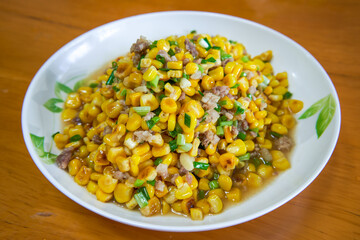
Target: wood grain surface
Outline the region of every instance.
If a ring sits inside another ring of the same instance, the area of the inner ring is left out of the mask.
[[[360,133],[359,129],[360,109],[358,101],[360,94],[360,0],[315,0],[311,1],[299,0],[289,1],[251,0],[241,1],[185,0],[179,1],[139,0],[86,1],[68,0],[0,0],[0,7],[0,160],[0,239],[147,239],[247,239],[360,239]],[[159,232],[135,228],[106,219],[82,207],[65,196],[49,183],[34,164],[23,141],[20,121],[22,102],[30,81],[41,66],[55,51],[74,38],[93,28],[111,21],[138,14],[165,10],[195,10],[217,12],[241,17],[263,24],[288,36],[307,49],[321,63],[332,79],[340,98],[342,114],[342,123],[340,137],[334,153],[325,168],[312,184],[296,197],[281,207],[261,217],[243,224],[219,230],[196,233],[175,233]]]

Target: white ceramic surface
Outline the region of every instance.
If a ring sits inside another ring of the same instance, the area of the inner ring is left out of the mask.
[[[226,227],[248,221],[267,213],[290,200],[310,184],[323,168],[333,152],[340,131],[340,106],[336,91],[328,75],[312,55],[299,45],[285,36],[271,29],[253,22],[239,18],[220,14],[201,12],[180,12],[176,11],[146,14],[123,19],[103,25],[80,36],[64,46],[47,61],[36,74],[29,87],[24,100],[22,112],[22,128],[26,145],[35,163],[48,180],[63,193],[76,202],[90,210],[110,219],[134,226],[150,229],[165,231],[201,231]],[[272,61],[275,72],[287,71],[289,75],[290,90],[293,94],[293,98],[303,100],[305,109],[320,99],[330,94],[334,97],[336,104],[335,116],[322,136],[318,139],[315,132],[316,115],[310,118],[298,121],[297,132],[295,137],[296,145],[291,158],[292,167],[280,175],[269,185],[253,196],[230,208],[226,208],[221,214],[205,217],[204,221],[193,221],[187,218],[170,215],[147,218],[140,215],[139,211],[130,211],[111,203],[101,203],[84,188],[76,184],[68,173],[60,169],[54,164],[50,165],[45,163],[38,155],[31,141],[30,133],[45,137],[45,151],[52,147],[52,153],[59,154],[58,150],[52,146],[52,134],[60,130],[60,114],[51,113],[43,105],[49,98],[55,98],[54,90],[56,81],[66,84],[71,87],[79,80],[87,76],[113,59],[128,52],[131,45],[141,34],[152,41],[169,35],[183,35],[194,29],[200,33],[219,34],[242,43],[246,46],[248,52],[253,56],[267,50],[272,49],[274,57]]]

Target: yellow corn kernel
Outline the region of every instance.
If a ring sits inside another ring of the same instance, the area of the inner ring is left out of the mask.
[[[138,166],[140,162],[140,156],[136,155],[132,155],[130,159],[130,168],[129,173],[134,177],[138,176],[139,172],[139,168]]]
[[[223,189],[219,188],[211,190],[210,190],[208,194],[208,196],[215,195],[219,196],[220,199],[224,199],[225,197],[225,193]]]
[[[141,171],[138,176],[138,179],[149,181],[150,181],[154,180],[157,175],[156,169],[155,168],[151,166],[148,166],[141,170]]]
[[[270,166],[263,164],[262,164],[258,167],[257,172],[257,174],[260,176],[265,179],[271,177],[273,172],[273,168]]]
[[[287,79],[288,77],[287,72],[280,72],[282,73],[278,73],[276,76],[277,81],[278,80]]]
[[[67,108],[66,110],[65,108],[61,114],[61,117],[63,121],[68,122],[66,121],[70,121],[76,117],[77,113],[77,111],[73,109]],[[91,118],[92,121],[92,117],[88,117]],[[86,119],[87,121],[87,118]]]
[[[215,82],[214,78],[210,77],[212,76],[205,75],[202,79],[201,83],[201,87],[205,90],[211,90],[214,86],[215,88]]]
[[[148,68],[143,75],[143,79],[146,81],[150,81],[154,80],[158,73],[156,68],[153,66],[152,66]]]
[[[166,215],[169,211],[170,213],[170,206],[166,201],[162,201],[162,205],[161,214],[164,215]]]
[[[75,176],[78,172],[80,169],[82,165],[79,159],[74,159],[70,161],[68,165],[68,170],[70,175]]]
[[[98,185],[101,190],[106,193],[112,193],[114,190],[117,184],[118,180],[113,178],[109,175],[104,175],[98,179]]]
[[[87,147],[88,146],[84,145],[80,147],[79,150],[79,156],[80,158],[84,158],[88,156],[89,152],[87,149]]]
[[[274,114],[270,112],[268,112],[268,118],[272,119],[271,120],[271,123],[276,124],[274,123],[279,123],[280,121],[279,117]]]
[[[303,102],[299,100],[291,99],[289,102],[289,106],[291,110],[293,113],[297,113],[302,110],[303,106]]]
[[[169,115],[168,126],[168,131],[173,131],[175,129],[176,121],[176,115],[177,114],[173,113]]]
[[[168,62],[167,64],[167,67],[170,69],[174,69],[181,70],[183,66],[183,62],[181,61],[176,61],[172,62]]]
[[[169,78],[181,78],[183,74],[181,70],[171,70],[167,72],[168,79]]]
[[[163,63],[155,59],[154,58],[151,62],[151,63],[155,68],[159,69],[163,67],[164,66]],[[161,75],[159,73],[158,71],[158,75]]]
[[[189,75],[191,75],[198,71],[198,65],[192,62],[191,62],[187,64],[185,68],[186,73]]]
[[[157,54],[159,50],[156,46],[155,48],[153,48],[149,51],[145,57],[146,58],[155,59]]]
[[[134,209],[138,204],[135,198],[133,196],[129,201],[125,203],[126,207],[129,209]]]
[[[204,216],[202,210],[199,208],[191,208],[190,211],[190,215],[192,220],[203,220]]]
[[[148,160],[141,162],[141,159],[140,162],[139,167],[139,171],[141,171],[147,167],[150,166],[154,166],[154,163],[152,159],[151,161],[150,157]]]
[[[151,59],[149,58],[142,58],[140,62],[140,67],[143,68],[147,68],[151,66]]]
[[[184,198],[181,202],[181,206],[182,210],[183,213],[188,215],[189,214],[191,209],[194,207],[195,207],[195,201],[193,197],[185,199]]]
[[[177,212],[181,213],[182,212],[181,201],[178,201],[174,202],[171,206],[174,211]]]
[[[272,95],[268,95],[270,96],[268,97],[271,101],[276,102],[284,100],[283,99],[283,95],[279,95],[271,94]]]
[[[230,190],[232,186],[232,181],[230,177],[225,175],[220,175],[218,181],[219,184],[222,189],[226,191],[230,191]]]
[[[174,99],[173,99],[169,97],[166,97],[162,99],[161,103],[161,107],[162,111],[164,111],[166,113],[175,113],[177,110],[177,105]]]
[[[100,123],[104,122],[107,118],[107,116],[105,112],[101,112],[103,113],[98,114],[96,118],[96,120]],[[92,118],[94,117],[92,116],[91,116]]]
[[[133,188],[128,186],[124,183],[118,183],[114,191],[114,196],[116,201],[120,203],[124,203],[130,201],[132,197],[133,191],[134,190]]]
[[[226,101],[226,104],[221,107],[224,107],[226,109],[231,110],[229,109],[233,109],[234,105],[232,100],[227,96],[226,96],[220,100],[222,101]]]
[[[224,133],[226,142],[229,143],[233,142],[233,137],[231,131],[231,126],[224,126]]]
[[[107,154],[107,158],[111,163],[115,163],[116,162],[116,158],[119,156],[127,157],[126,156],[126,154],[124,150],[124,147],[113,147],[109,149]]]
[[[195,138],[193,142],[191,150],[189,151],[189,155],[193,157],[196,157],[198,154],[198,148],[200,144],[200,142],[199,138]]]
[[[250,172],[249,174],[248,172],[247,179],[248,185],[251,187],[260,187],[262,185],[263,181],[261,177],[255,173]]]
[[[276,123],[277,124],[273,124],[271,127],[271,131],[275,132],[279,134],[284,135],[288,133],[288,130],[284,125]]]
[[[288,87],[289,84],[288,79],[284,79],[280,81],[280,86],[287,87]]]
[[[96,195],[97,199],[98,200],[102,202],[106,202],[111,200],[113,197],[113,193],[107,193],[103,192],[99,187],[96,191]]]
[[[183,113],[178,116],[178,122],[180,126],[183,130],[185,133],[189,133],[193,131],[194,131],[195,127],[196,127],[197,119],[194,113],[190,112],[186,112],[188,113]],[[185,114],[187,114],[187,120],[189,117],[190,121],[190,124],[188,125],[185,124]]]
[[[196,93],[195,88],[191,87],[185,87],[187,88],[183,88],[183,90],[187,96],[192,96]]]
[[[176,198],[179,199],[184,199],[189,198],[191,197],[193,193],[192,194],[192,190],[188,184],[189,183],[184,183],[180,188],[176,190],[175,195]]]
[[[207,191],[210,190],[209,185],[209,180],[205,178],[201,178],[198,185],[199,190]]]
[[[170,114],[163,111],[161,111],[159,115],[160,120],[159,121],[163,123],[166,123],[168,121]]]
[[[192,133],[184,133],[185,138],[185,142],[187,143],[191,143],[194,139],[194,132],[190,132]]]
[[[153,111],[159,107],[159,103],[155,96],[154,95],[150,93],[151,94],[145,94],[140,97],[140,106],[150,106],[150,110]]]
[[[221,211],[223,207],[223,205],[222,201],[219,196],[214,194],[215,195],[212,195],[207,198],[207,202],[209,203],[210,207],[210,212],[215,214],[221,212]]]
[[[128,132],[125,137],[124,144],[127,147],[131,150],[138,146],[139,142],[137,141],[135,141],[135,139],[133,135],[133,132]]]
[[[226,192],[227,199],[232,202],[239,202],[241,199],[241,192],[239,188],[232,188],[227,194]]]
[[[234,68],[237,64],[236,62],[228,62],[225,66],[224,72],[226,73],[224,74],[228,74],[232,73],[232,72]]]
[[[164,196],[168,193],[168,189],[166,185],[165,185],[164,189],[161,191],[156,189],[155,191],[155,195],[159,198],[165,197]]]
[[[226,150],[227,143],[225,139],[221,139],[218,143],[218,150]]]
[[[157,43],[157,47],[159,50],[163,50],[167,52],[170,50],[170,46],[169,42],[164,39],[160,39],[160,41],[159,39]]]
[[[246,169],[248,172],[255,172],[256,170],[256,168],[254,164],[253,163],[249,163]]]
[[[153,196],[148,202],[148,204],[147,206],[140,209],[141,214],[148,217],[154,215],[161,212],[161,206],[160,201],[157,197]]]
[[[77,173],[74,179],[76,183],[78,183],[80,185],[87,185],[90,179],[90,177],[92,170],[91,168],[87,168],[86,166],[82,166],[78,172]]]
[[[231,88],[232,87],[236,84],[236,80],[237,80],[235,75],[231,73],[229,74],[227,74],[223,79],[224,84],[229,87]]]
[[[263,144],[259,144],[260,147],[263,148],[270,149],[268,150],[272,149],[272,143],[269,139],[265,139]]]
[[[131,105],[134,106],[139,106],[140,104],[140,97],[144,94],[140,92],[135,92],[129,95],[131,101]]]
[[[196,207],[201,209],[204,214],[208,214],[210,210],[210,206],[206,199],[203,199],[196,202]]]
[[[129,118],[126,124],[126,129],[129,131],[136,131],[141,125],[142,119],[140,115],[136,113],[133,113]]]
[[[164,145],[160,147],[155,147],[155,145],[152,149],[152,153],[154,157],[161,157],[166,155],[170,153],[170,147],[168,143],[164,143]]]
[[[66,108],[77,109],[81,106],[81,102],[80,95],[77,93],[70,93],[67,98],[65,102],[65,106]]]
[[[208,75],[214,79],[216,81],[222,80],[224,77],[224,71],[223,67],[217,67],[216,69],[209,71]]]
[[[141,155],[140,156],[140,163],[142,163],[148,160],[153,157],[152,154],[152,152],[150,151],[146,152],[145,154]],[[141,169],[140,166],[139,164],[139,169]]]
[[[102,174],[95,172],[90,174],[90,179],[93,181],[98,181],[98,179],[102,176],[104,176]]]
[[[210,143],[206,149],[206,154],[211,155],[213,155],[216,151],[217,145],[215,145],[211,143],[211,145]]]
[[[274,168],[280,170],[285,170],[291,167],[289,162],[281,151],[275,150],[273,150],[269,152],[271,153],[273,159],[272,163]]]
[[[226,171],[234,169],[238,161],[238,160],[234,154],[230,153],[223,153],[219,158],[219,162],[222,168],[226,170]]]
[[[287,91],[288,90],[284,87],[282,86],[278,86],[273,89],[273,94],[280,95],[284,95]]]
[[[249,105],[249,109],[253,112],[254,112],[254,113],[259,111],[259,110],[254,101],[251,101]]]
[[[254,112],[252,112],[248,110],[248,111],[245,112],[246,119],[249,124],[250,122],[250,124],[256,121],[256,119],[253,113]]]
[[[254,114],[255,118],[259,120],[260,119],[264,119],[267,115],[267,111],[263,110],[261,111],[259,111]]]
[[[89,181],[89,183],[87,185],[87,189],[90,193],[95,194],[96,194],[97,188],[98,190],[98,186],[97,183],[96,183],[93,181]]]
[[[57,147],[57,148],[62,149],[63,149],[68,142],[69,140],[69,136],[64,134],[59,133],[54,136],[54,141]]]
[[[286,128],[291,129],[295,126],[296,122],[295,118],[290,115],[291,114],[287,114],[281,117],[281,122]]]
[[[190,185],[189,183],[189,185],[191,189],[192,190],[198,189],[197,188],[198,186],[198,182],[194,175],[192,173],[188,173],[192,176],[192,181]],[[186,177],[184,174],[183,178],[184,182],[188,181],[186,179]]]
[[[180,176],[178,176],[175,180],[175,185],[178,187],[176,188],[181,188],[184,183],[184,179]]]
[[[235,155],[235,156],[239,156],[243,155],[247,152],[247,148],[245,143],[240,139],[238,139],[231,143],[226,147],[226,151]]]

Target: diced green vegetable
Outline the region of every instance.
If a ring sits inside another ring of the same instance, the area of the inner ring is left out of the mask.
[[[191,116],[186,113],[185,112],[184,119],[184,124],[188,127],[190,128],[191,122]]]
[[[245,133],[241,131],[240,131],[237,137],[242,140],[244,141],[246,138],[246,133]]]
[[[239,161],[246,161],[250,159],[250,153],[247,153],[238,157]]]
[[[232,126],[233,125],[233,121],[223,121],[219,123],[219,126]]]
[[[142,192],[138,192],[140,193],[136,193],[134,196],[135,199],[140,207],[141,208],[143,208],[147,206],[148,204],[148,202],[146,198]]]
[[[168,143],[170,147],[170,149],[172,152],[176,150],[178,148],[177,141],[178,140],[173,140]]]
[[[139,187],[143,185],[145,181],[140,179],[136,179],[135,184],[134,182],[134,187]]]
[[[163,160],[160,158],[158,158],[154,161],[154,165],[157,166],[161,163],[162,163]]]
[[[190,143],[184,143],[186,144],[177,147],[177,149],[181,150],[182,151],[187,152],[191,150],[192,146],[192,144]]]
[[[153,181],[147,181],[147,183],[153,186],[155,186],[156,180],[151,180]]]
[[[182,134],[178,134],[177,137],[177,145],[185,145],[185,136]]]
[[[148,126],[148,127],[151,131],[152,127],[161,119],[157,116],[156,116],[151,119],[147,121],[146,122]]]
[[[246,56],[244,56],[240,59],[245,63],[250,61],[249,57],[245,55]]]
[[[291,92],[287,91],[283,96],[283,99],[290,99],[291,98],[293,94]]]
[[[217,126],[216,130],[216,134],[219,136],[223,136],[224,134],[224,130],[222,126]]]
[[[144,197],[148,200],[150,200],[150,197],[147,191],[146,187],[142,187],[138,189],[137,192],[139,192],[143,193]]]
[[[156,55],[156,60],[160,61],[161,63],[165,64],[165,58],[159,55]]]
[[[220,175],[219,173],[215,172],[213,175],[213,179],[216,180],[218,180]]]
[[[114,81],[114,72],[117,70],[114,69],[111,73],[106,83],[106,85],[112,85]]]
[[[203,170],[207,170],[209,166],[209,164],[207,163],[197,162],[193,162],[193,164],[194,168]]]
[[[140,116],[144,116],[148,113],[149,113],[151,109],[150,106],[144,106],[140,107],[133,107],[134,111],[140,115]]]
[[[75,142],[80,140],[83,138],[81,136],[77,134],[78,135],[75,135],[71,137],[70,137],[69,141],[71,142]]]
[[[213,180],[209,182],[209,186],[211,190],[219,188],[219,184],[217,180]]]
[[[198,200],[204,199],[205,197],[205,191],[203,190],[198,190]]]

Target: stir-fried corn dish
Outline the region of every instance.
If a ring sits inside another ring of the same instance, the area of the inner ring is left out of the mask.
[[[289,133],[297,125],[293,115],[302,109],[303,102],[291,99],[292,95],[288,90],[288,77],[286,72],[274,74],[271,63],[272,54],[270,50],[254,57],[250,56],[243,45],[222,36],[213,36],[192,32],[184,36],[172,36],[152,42],[141,37],[132,45],[129,53],[116,59],[105,68],[100,75],[88,80],[86,84],[67,96],[61,116],[64,124],[63,132],[53,135],[57,148],[62,150],[57,159],[57,165],[73,176],[76,183],[83,186],[101,202],[117,202],[129,209],[139,210],[143,216],[149,216],[172,212],[200,221],[208,214],[216,214],[222,212],[227,202],[240,202],[246,193],[261,186],[272,177],[291,167],[287,154],[294,144]]]

